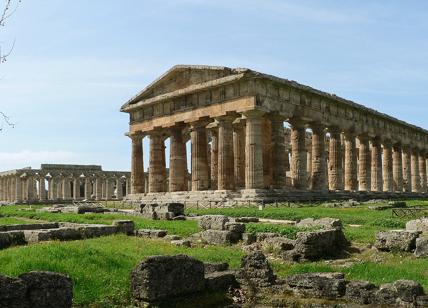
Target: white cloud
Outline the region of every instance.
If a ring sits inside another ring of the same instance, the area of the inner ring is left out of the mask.
[[[5,170],[21,168],[30,166],[34,168],[38,168],[43,163],[72,163],[78,159],[79,155],[75,153],[67,151],[60,150],[50,151],[37,151],[24,150],[17,152],[0,152],[0,170],[4,171]]]

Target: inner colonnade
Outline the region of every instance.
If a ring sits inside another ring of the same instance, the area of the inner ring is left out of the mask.
[[[320,193],[355,192],[391,194],[404,193],[419,195],[427,192],[428,131],[331,94],[327,93],[284,79],[245,69],[233,69],[221,67],[179,65],[174,67],[122,106],[122,111],[130,114],[130,125],[128,135],[132,141],[131,194],[126,198],[140,200],[169,192],[233,192],[236,198],[247,198],[273,196],[287,198],[290,194],[314,192]],[[187,170],[187,159],[186,144],[189,140],[191,144],[191,170]],[[148,180],[144,175],[143,155],[149,155]],[[143,153],[142,140],[146,136],[150,139],[149,153]],[[169,138],[170,157],[165,157],[165,142]],[[169,172],[165,167],[169,158]]]
[[[130,192],[130,172],[125,172],[103,171],[101,166],[73,165],[59,165],[43,164],[40,169],[25,168],[7,171],[0,173],[0,202],[23,203],[35,202],[38,203],[68,201],[95,200],[122,200],[126,194]]]

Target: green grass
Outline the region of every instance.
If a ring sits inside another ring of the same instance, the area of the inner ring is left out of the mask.
[[[73,279],[74,287],[74,303],[78,305],[97,307],[110,307],[115,306],[122,307],[130,303],[130,274],[133,268],[141,261],[148,256],[157,255],[165,255],[186,254],[207,262],[228,262],[232,268],[238,267],[242,254],[240,250],[233,247],[212,246],[200,248],[188,248],[176,247],[163,241],[117,235],[81,241],[67,242],[48,242],[40,244],[12,248],[0,251],[0,272],[7,275],[16,276],[22,273],[34,270],[45,270],[63,273],[68,275]]]
[[[33,206],[30,210],[26,207],[22,206],[9,206],[0,208],[0,214],[10,217],[19,217],[49,221],[54,221],[80,223],[105,224],[112,224],[113,220],[124,219],[133,220],[137,229],[160,229],[167,230],[169,234],[173,234],[187,236],[195,233],[199,231],[199,229],[196,221],[192,220],[178,221],[170,221],[152,220],[128,215],[118,214],[83,214],[61,213],[51,213],[37,212],[36,209],[40,207]]]
[[[298,232],[311,231],[317,230],[321,229],[316,227],[312,228],[299,228],[295,226],[285,225],[274,224],[262,223],[250,223],[246,224],[246,232],[253,233],[267,232],[280,234],[286,237],[291,239],[295,239]]]
[[[37,223],[37,221],[31,221],[26,219],[22,219],[14,217],[0,217],[0,225],[5,225],[22,224],[26,224]]]

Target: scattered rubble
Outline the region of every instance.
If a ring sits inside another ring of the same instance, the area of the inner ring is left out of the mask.
[[[200,234],[202,240],[210,244],[228,245],[237,243],[238,241],[242,240],[245,229],[245,224],[241,223],[234,222],[230,222],[229,218],[225,216],[221,215],[206,215],[199,218],[199,225],[203,231]]]
[[[185,219],[184,212],[184,204],[180,203],[172,203],[158,204],[155,203],[151,204],[140,204],[140,212],[144,217],[156,220],[181,220]]]

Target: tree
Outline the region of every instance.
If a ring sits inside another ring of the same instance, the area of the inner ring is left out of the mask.
[[[21,0],[4,0],[5,2],[1,12],[0,19],[0,27],[4,27],[6,25],[6,21],[11,17],[16,10]],[[11,122],[10,117],[5,114],[4,112],[0,111],[0,130],[1,132],[4,128],[6,124],[6,126],[14,127],[14,123]],[[9,51],[4,54],[0,53],[0,63],[4,63],[7,59],[8,57],[11,53],[14,47],[14,41],[12,45],[12,46],[9,50]]]

